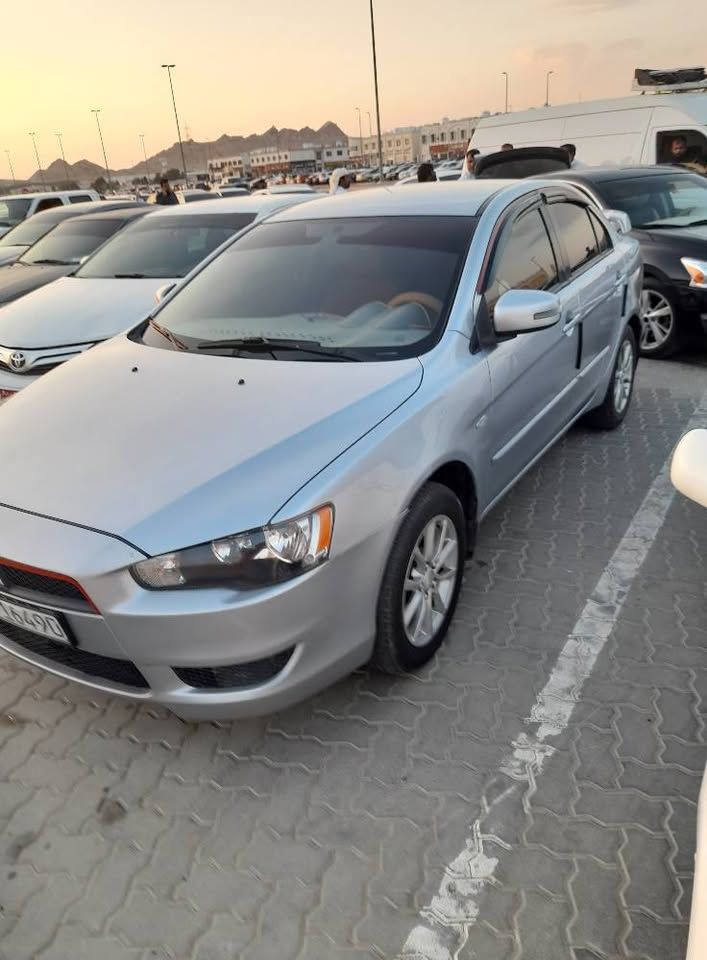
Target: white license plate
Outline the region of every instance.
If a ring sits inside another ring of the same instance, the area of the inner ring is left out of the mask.
[[[4,596],[0,596],[0,620],[10,623],[35,634],[61,643],[70,644],[71,641],[57,617],[36,608],[27,607],[10,601]]]

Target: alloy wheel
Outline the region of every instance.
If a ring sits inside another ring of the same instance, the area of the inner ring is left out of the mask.
[[[653,289],[644,289],[641,294],[641,326],[640,349],[645,352],[651,352],[663,346],[672,333],[675,321],[673,308],[669,302],[663,294]]]
[[[635,366],[633,346],[631,340],[625,340],[621,346],[617,360],[614,378],[614,406],[618,415],[623,414],[629,402],[633,382]]]
[[[427,523],[417,541],[409,561],[404,581],[402,602],[403,624],[407,638],[412,645],[419,648],[428,644],[435,636],[444,622],[453,599],[460,556],[459,541],[455,527],[450,518],[443,515],[437,515]]]

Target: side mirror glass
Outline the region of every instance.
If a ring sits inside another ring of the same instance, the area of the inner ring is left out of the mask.
[[[628,214],[623,211],[610,209],[603,211],[604,216],[619,234],[626,234],[630,232],[632,228],[631,220]]]
[[[503,294],[497,302],[494,311],[494,328],[498,334],[506,335],[526,333],[544,329],[557,323],[561,315],[561,305],[558,297],[552,293],[536,290],[510,290]]]
[[[155,293],[155,299],[158,304],[176,287],[176,283],[167,283],[158,288],[158,289]]]
[[[671,463],[671,480],[676,489],[684,495],[701,505],[707,508],[707,429],[695,429],[684,435],[674,451]]]

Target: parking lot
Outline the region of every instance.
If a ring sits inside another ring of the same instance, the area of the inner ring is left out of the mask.
[[[706,354],[694,360],[640,363],[634,403],[622,428],[609,435],[575,427],[521,482],[484,523],[448,641],[420,675],[395,678],[362,671],[287,713],[260,720],[195,725],[53,678],[4,655],[0,661],[0,954],[3,960],[275,960],[362,960],[366,958],[517,960],[683,960],[687,936],[697,794],[706,757],[707,637],[703,618],[707,528],[702,510],[672,491],[665,464],[687,424],[707,426]]]

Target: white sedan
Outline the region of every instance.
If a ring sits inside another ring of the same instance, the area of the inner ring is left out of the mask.
[[[73,274],[53,282],[4,307],[0,312],[0,402],[27,386],[43,374],[144,318],[153,306],[159,290],[164,295],[204,259],[234,234],[276,210],[312,198],[313,192],[224,199],[212,204],[193,204],[168,207],[154,211],[107,242]]]

